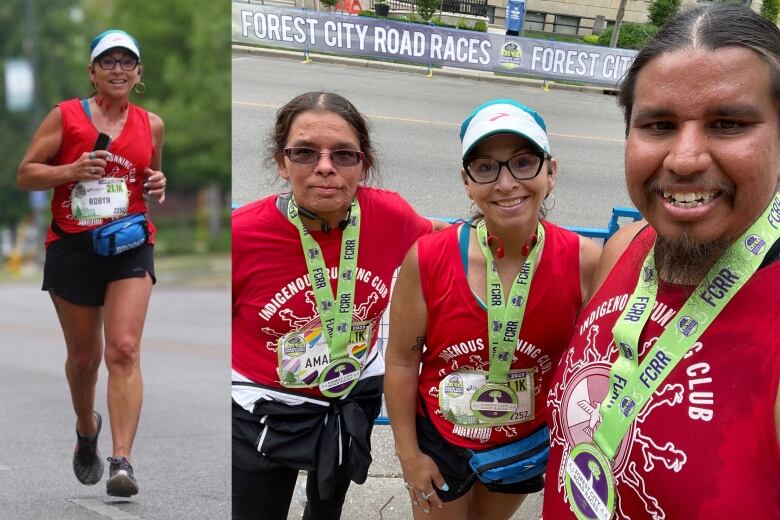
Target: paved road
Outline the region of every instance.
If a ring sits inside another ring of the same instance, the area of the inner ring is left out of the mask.
[[[233,201],[243,203],[283,189],[274,172],[263,163],[263,140],[268,133],[276,110],[295,95],[308,90],[324,89],[342,93],[370,118],[380,156],[381,186],[401,192],[423,214],[450,217],[469,216],[469,205],[459,178],[459,125],[472,109],[486,100],[502,97],[512,97],[538,110],[547,122],[553,154],[558,157],[561,167],[556,193],[557,203],[550,219],[564,225],[605,227],[613,205],[629,205],[623,178],[623,122],[613,96],[561,91],[448,77],[436,72],[431,80],[425,77],[424,69],[411,73],[353,67],[317,61],[303,65],[299,53],[288,57],[262,56],[234,50],[233,59]]]
[[[75,423],[63,370],[65,348],[52,304],[36,283],[4,283],[0,288],[0,507],[0,520],[87,520],[112,519],[135,520],[228,519],[230,514],[229,329],[229,292],[226,272],[219,289],[183,288],[161,283],[153,291],[142,347],[142,365],[145,387],[145,401],[132,458],[141,492],[130,500],[116,500],[105,495],[105,479],[94,487],[81,486],[73,476],[71,466]],[[105,397],[106,372],[100,374],[97,407],[107,420]],[[110,456],[110,431],[106,420],[100,444],[102,456]]]

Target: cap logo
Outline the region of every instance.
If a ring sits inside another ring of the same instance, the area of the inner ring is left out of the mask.
[[[492,122],[497,120],[503,117],[509,117],[509,114],[502,112],[497,114],[488,120]]]

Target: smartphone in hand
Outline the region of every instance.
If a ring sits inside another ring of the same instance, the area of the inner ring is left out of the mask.
[[[106,150],[110,144],[111,138],[106,134],[100,132],[98,136],[97,140],[94,146],[93,150]]]

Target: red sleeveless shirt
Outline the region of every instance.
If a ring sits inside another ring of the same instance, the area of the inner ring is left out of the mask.
[[[133,104],[129,104],[126,122],[119,135],[114,137],[108,148],[110,153],[105,170],[105,177],[125,178],[129,194],[128,213],[147,213],[148,209],[143,198],[144,169],[150,166],[154,151],[152,135],[148,112]],[[76,160],[85,152],[92,151],[99,132],[85,112],[80,99],[76,98],[62,102],[58,105],[62,116],[62,145],[52,164],[57,165],[69,164]],[[71,193],[77,182],[72,182],[55,186],[51,206],[53,218],[62,230],[67,233],[76,233],[93,229],[109,221],[109,219],[95,219],[79,223],[71,214]],[[49,228],[46,241],[47,246],[59,237]],[[154,225],[149,221],[150,242],[154,242]]]
[[[780,262],[776,262],[756,272],[666,378],[641,411],[619,448],[613,469],[616,485],[616,519],[699,519],[748,518],[752,520],[780,518],[780,454],[773,414],[780,376]],[[571,347],[561,360],[548,396],[551,442],[551,452],[547,472],[543,514],[545,520],[575,518],[565,498],[564,470],[566,457],[575,444],[590,441],[601,420],[597,408],[608,392],[609,370],[617,355],[611,330],[636,286],[639,270],[656,236],[649,227],[636,238],[617,263],[603,285],[579,317]],[[640,363],[667,325],[673,326],[675,315],[695,287],[660,283],[656,304],[639,340]]]
[[[431,420],[444,439],[455,446],[480,450],[522,439],[543,425],[547,419],[545,403],[549,382],[561,354],[570,340],[577,313],[582,302],[579,261],[579,236],[550,222],[543,222],[545,237],[543,253],[534,275],[511,369],[535,369],[533,420],[510,425],[473,428],[456,425],[443,417],[439,405],[439,387],[442,379],[457,370],[489,370],[489,349],[487,311],[472,293],[463,267],[458,237],[460,226],[452,226],[440,232],[422,237],[417,243],[422,291],[428,310],[426,334],[426,349],[423,354],[418,391]],[[423,413],[418,403],[418,413]]]

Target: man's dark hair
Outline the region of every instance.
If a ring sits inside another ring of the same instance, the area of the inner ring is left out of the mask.
[[[634,91],[637,78],[642,68],[655,58],[663,54],[689,49],[694,50],[699,49],[712,51],[726,47],[743,47],[756,52],[771,68],[773,96],[780,100],[780,30],[776,26],[745,6],[729,4],[716,4],[708,6],[696,6],[685,10],[668,20],[650,42],[640,50],[621,83],[618,99],[618,103],[623,110],[627,135],[629,127],[634,98]]]

